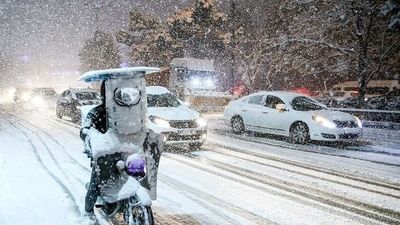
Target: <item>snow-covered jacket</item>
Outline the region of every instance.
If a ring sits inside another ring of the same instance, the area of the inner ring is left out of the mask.
[[[107,115],[106,108],[104,104],[100,104],[102,105],[97,106],[88,112],[86,119],[83,121],[81,130],[80,131],[80,137],[84,142],[89,131],[92,127],[104,134],[107,130]]]

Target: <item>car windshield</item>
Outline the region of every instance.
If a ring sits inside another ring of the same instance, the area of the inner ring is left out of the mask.
[[[77,92],[79,93],[75,93],[75,94],[77,98],[77,99],[82,100],[100,100],[100,96],[95,92]]]
[[[372,95],[376,94],[377,95],[384,94],[388,92],[389,92],[389,87],[367,87],[366,92],[368,94],[372,94]]]
[[[303,96],[298,96],[300,97],[296,97],[292,100],[291,104],[294,110],[299,111],[304,111],[321,110],[325,110],[326,108],[327,107],[323,107],[321,104],[314,100],[310,98]]]
[[[147,99],[148,107],[177,107],[181,105],[181,103],[177,100],[175,96],[169,93],[164,93],[166,94],[161,94],[153,95],[149,94],[147,95]]]
[[[55,93],[54,89],[50,88],[41,88],[37,89],[34,89],[33,92],[34,95],[52,96],[56,95],[56,91]]]

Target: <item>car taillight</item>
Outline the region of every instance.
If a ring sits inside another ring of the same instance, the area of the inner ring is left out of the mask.
[[[350,93],[351,97],[355,97],[359,96],[359,93],[357,92],[352,92]]]
[[[143,159],[132,159],[128,164],[127,169],[126,169],[128,174],[131,176],[138,177],[144,177],[146,173],[145,170],[145,160]]]

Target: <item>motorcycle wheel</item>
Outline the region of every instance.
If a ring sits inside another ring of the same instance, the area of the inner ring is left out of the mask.
[[[128,208],[126,211],[124,217],[127,225],[154,225],[154,219],[152,210],[150,206],[144,206],[138,205],[134,207],[133,208],[131,212]]]

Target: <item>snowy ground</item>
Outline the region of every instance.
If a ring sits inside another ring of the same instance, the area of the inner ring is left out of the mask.
[[[255,134],[235,135],[225,128],[219,115],[209,117],[209,134],[207,143],[199,152],[167,153],[162,156],[158,189],[159,197],[154,203],[154,210],[158,224],[166,225],[171,224],[238,224],[400,224],[400,130],[365,129],[364,138],[356,143],[336,145],[315,142],[305,146],[291,144],[278,137]],[[56,119],[54,112],[23,111],[19,107],[0,105],[0,225],[23,225],[27,224],[42,225],[85,224],[82,216],[85,191],[84,185],[89,179],[89,161],[82,152],[82,146],[77,126],[65,120]]]

